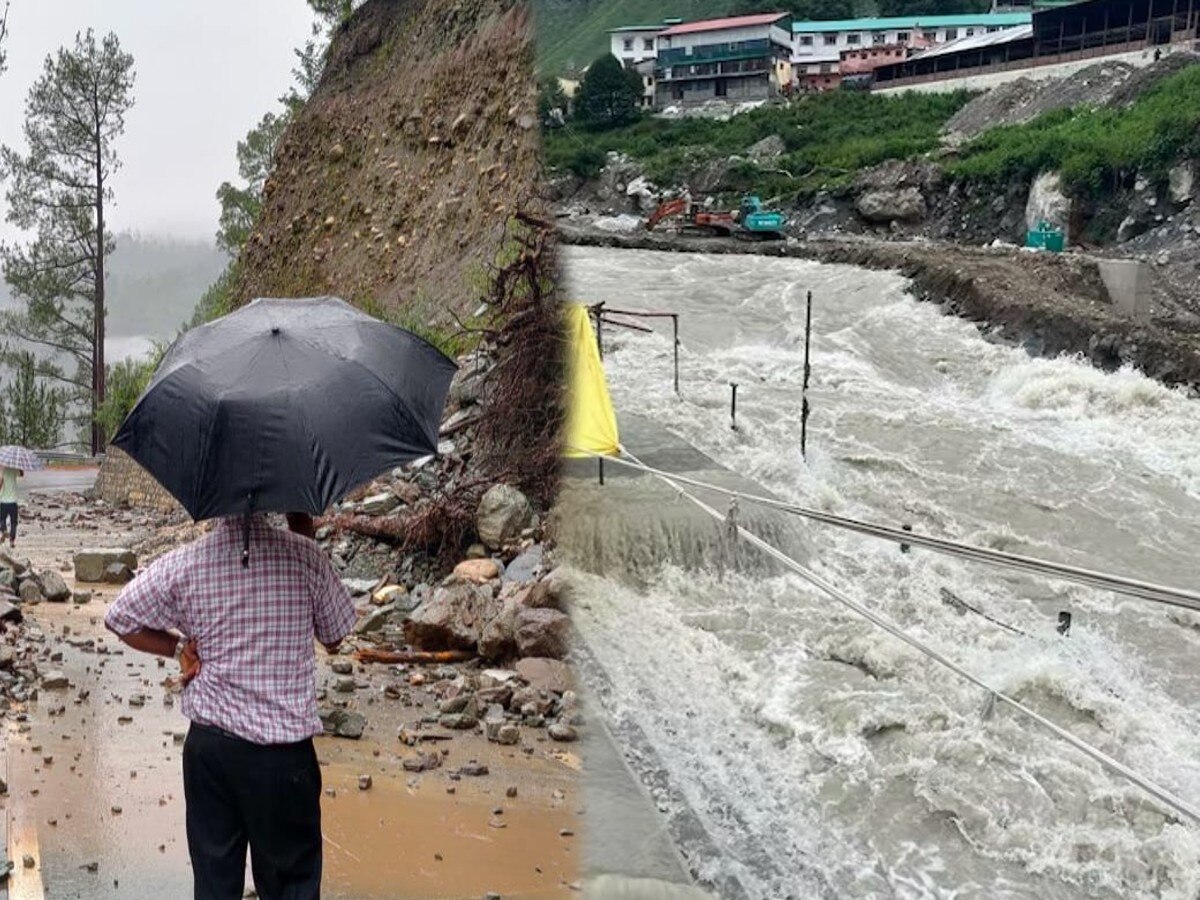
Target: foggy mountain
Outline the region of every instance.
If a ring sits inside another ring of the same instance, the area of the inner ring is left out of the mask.
[[[143,338],[169,341],[190,317],[199,298],[226,266],[227,258],[211,241],[122,233],[115,236],[115,249],[108,261],[108,309],[107,326],[109,338]],[[17,307],[7,285],[0,280],[0,308],[9,309]]]

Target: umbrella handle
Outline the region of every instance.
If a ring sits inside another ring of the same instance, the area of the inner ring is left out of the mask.
[[[248,495],[247,508],[244,518],[243,529],[243,541],[242,564],[244,568],[248,568],[249,564],[251,518],[253,513],[253,491]]]

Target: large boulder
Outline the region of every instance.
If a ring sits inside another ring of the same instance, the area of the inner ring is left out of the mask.
[[[129,549],[87,549],[74,554],[75,581],[82,583],[102,583],[106,580],[105,575],[110,566],[120,564],[131,570],[136,569],[138,563],[136,555]]]
[[[540,608],[518,610],[515,619],[515,640],[518,653],[523,657],[540,657],[560,659],[566,656],[570,646],[570,621],[568,616],[557,610]]]
[[[571,688],[573,683],[572,675],[568,666],[559,660],[542,658],[526,658],[518,661],[515,666],[516,673],[535,691],[550,691],[562,693]]]
[[[773,160],[782,155],[786,150],[786,145],[783,138],[778,135],[771,135],[750,146],[747,151],[748,157],[756,162],[761,162]]]
[[[20,584],[19,594],[20,600],[25,603],[35,604],[43,601],[45,597],[40,584],[35,578],[27,578]]]
[[[904,187],[897,189],[871,190],[860,195],[856,203],[857,212],[866,220],[875,223],[889,223],[895,221],[920,221],[927,216],[927,207],[925,198],[917,187]]]
[[[518,538],[523,530],[532,524],[533,510],[529,501],[521,491],[509,485],[499,484],[489,489],[482,498],[476,515],[476,530],[481,540],[489,547],[498,548]]]
[[[418,607],[404,624],[405,639],[411,645],[429,650],[472,650],[476,648],[485,625],[496,615],[499,605],[493,595],[491,587],[467,582],[456,582],[439,586],[429,598]]]
[[[1173,203],[1181,206],[1191,202],[1195,189],[1195,171],[1193,163],[1189,162],[1175,166],[1171,169],[1168,176],[1169,195]]]
[[[66,602],[71,599],[72,592],[60,574],[52,570],[47,570],[40,575],[40,581],[45,599],[51,602]]]

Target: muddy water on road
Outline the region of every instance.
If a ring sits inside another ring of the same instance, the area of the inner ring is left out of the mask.
[[[72,681],[69,690],[43,690],[23,721],[6,723],[9,853],[17,866],[10,881],[11,900],[101,900],[107,898],[158,900],[192,895],[186,843],[179,740],[188,728],[174,697],[161,685],[171,666],[124,648],[103,629],[103,615],[113,591],[106,589],[87,605],[42,604],[28,611],[46,637],[47,654],[62,652],[61,661],[39,661],[42,672],[59,667]],[[488,745],[480,736],[455,737],[443,768],[417,776],[403,771],[400,760],[411,751],[396,740],[397,730],[428,710],[401,707],[368,689],[359,703],[370,724],[361,742],[318,737],[317,750],[327,794],[322,797],[325,846],[325,895],[335,900],[477,897],[494,890],[506,897],[567,897],[578,876],[578,834],[582,832],[577,786],[578,760],[528,732],[524,738],[534,752]],[[128,545],[130,535],[75,534],[49,523],[31,523],[20,548],[40,566],[56,565],[71,549],[84,545]],[[488,764],[490,775],[451,781],[448,774],[472,758]],[[372,775],[371,790],[358,790],[360,774]],[[37,862],[31,870],[21,864],[26,853]],[[130,706],[134,694],[144,695],[144,706]],[[69,641],[89,641],[93,646],[72,646]],[[506,797],[509,786],[517,788],[517,798]]]
[[[696,810],[721,850],[716,858],[690,860],[710,880],[735,876],[752,897],[954,898],[958,900],[1116,898],[1194,900],[1200,890],[1200,832],[1030,724],[1003,711],[984,717],[985,696],[792,578],[682,572],[668,561],[645,591],[592,578],[575,620],[614,685],[607,712],[640,728],[652,742],[678,796]],[[1194,588],[1200,531],[1200,405],[1133,372],[1105,374],[1071,360],[1039,360],[983,340],[975,327],[910,299],[899,275],[797,261],[569,248],[564,255],[573,299],[681,313],[682,397],[672,395],[670,331],[649,336],[606,328],[606,361],[616,407],[652,418],[778,496],[844,514],[1024,553]],[[798,524],[821,574],[987,679],[1192,802],[1200,802],[1199,619],[1104,593],[1020,577],[815,526]],[[810,458],[799,453],[805,292],[815,292]],[[942,588],[1032,636],[1017,637],[942,602]],[[1058,610],[1074,612],[1073,636],[1064,642],[1053,631]],[[738,431],[729,429],[730,381],[738,383]]]

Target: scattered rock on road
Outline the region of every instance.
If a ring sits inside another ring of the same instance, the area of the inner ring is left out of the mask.
[[[121,564],[130,570],[136,569],[138,564],[137,556],[129,549],[117,548],[119,549],[96,549],[82,550],[75,554],[73,561],[76,581],[82,583],[105,583],[108,568],[115,564]]]

